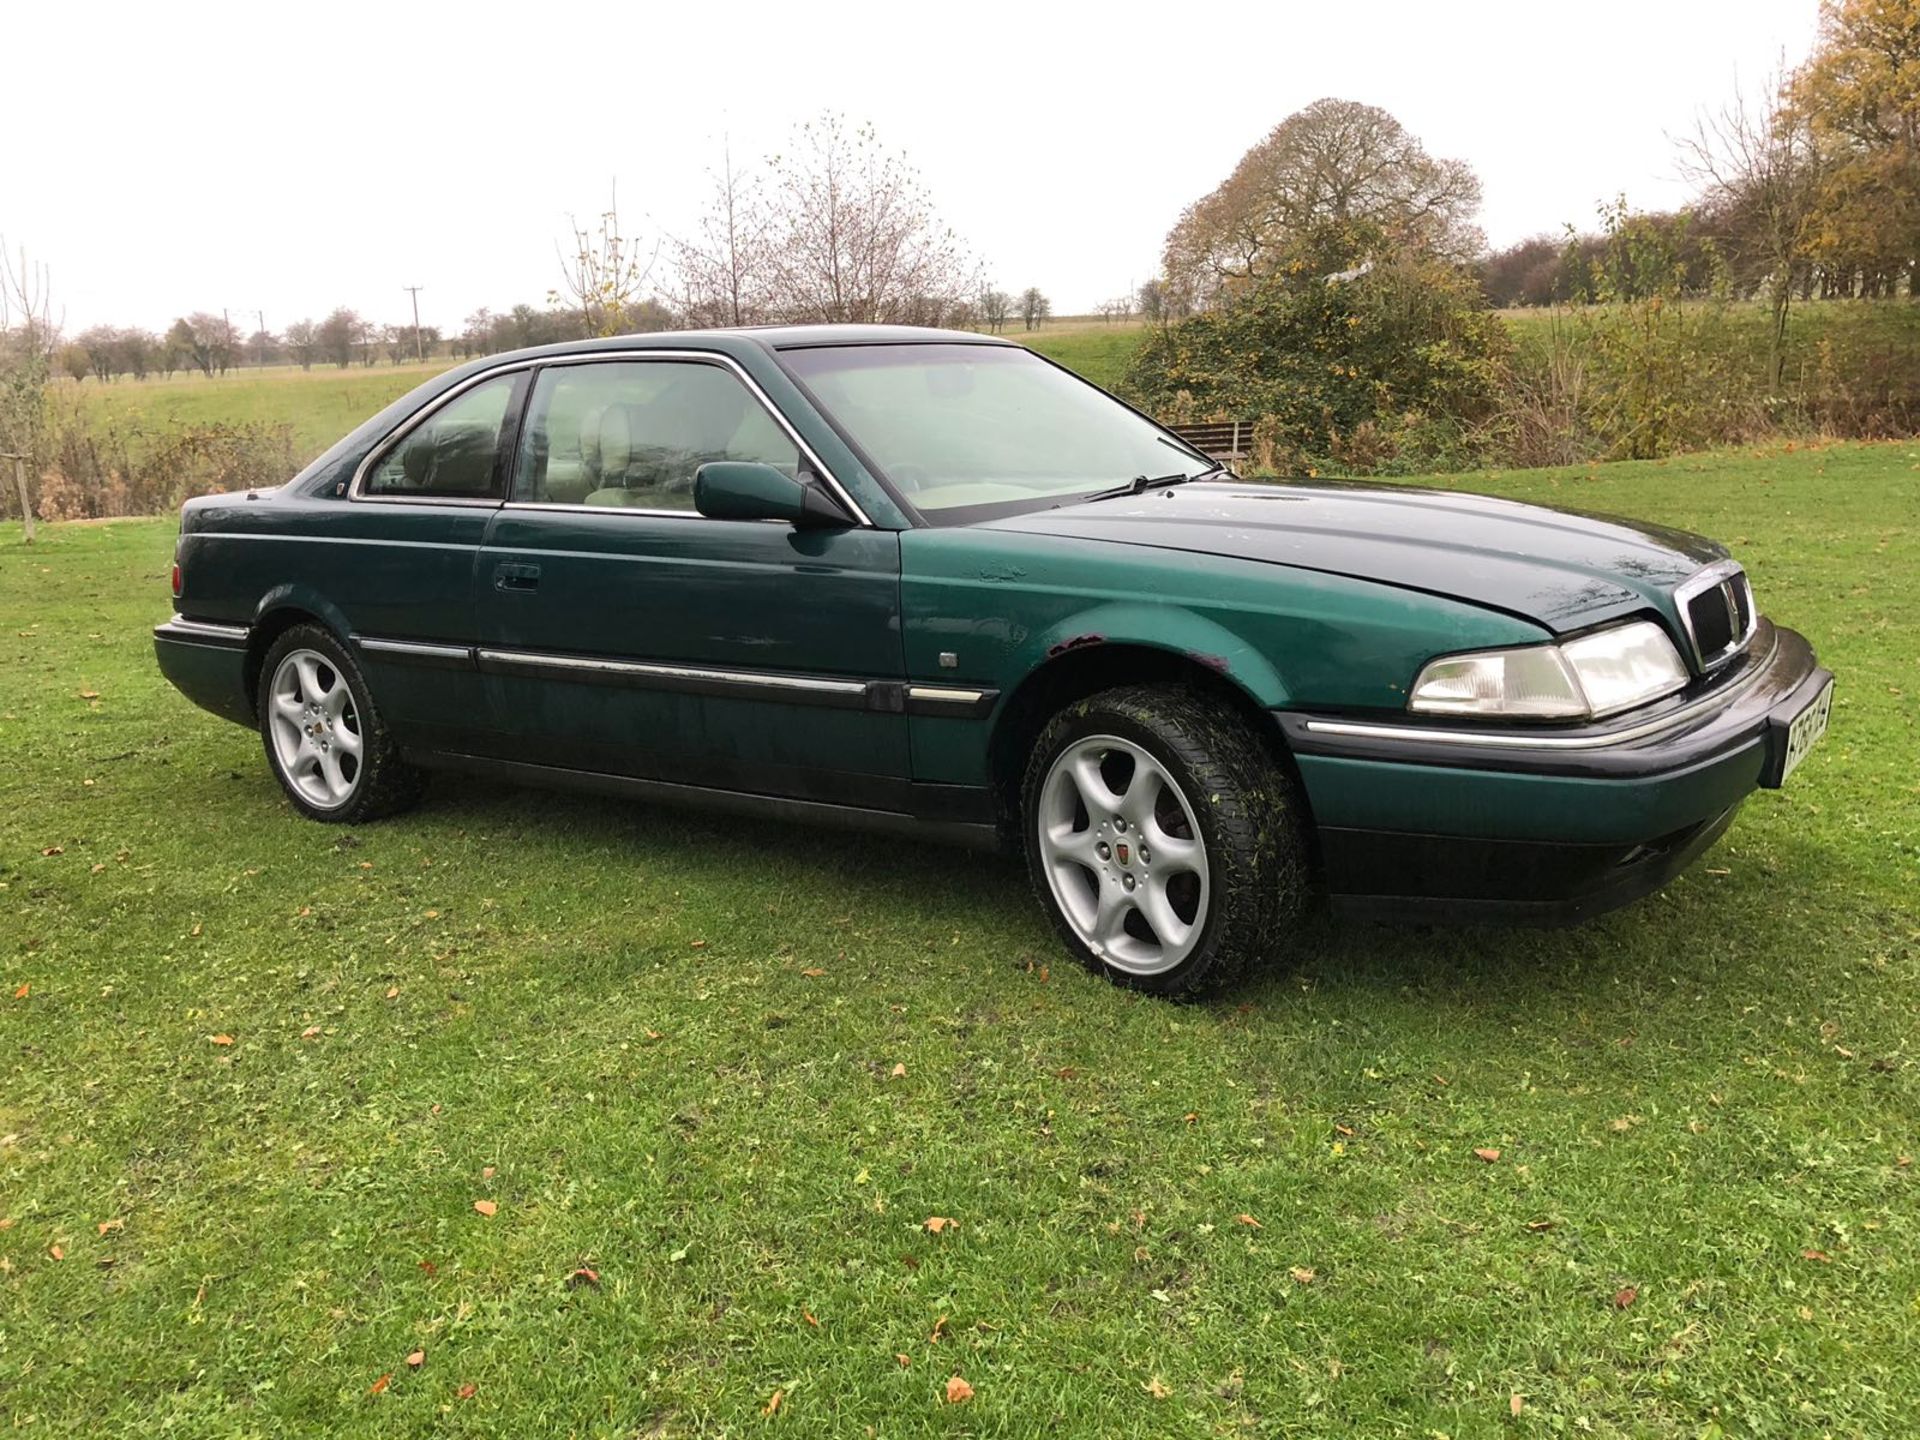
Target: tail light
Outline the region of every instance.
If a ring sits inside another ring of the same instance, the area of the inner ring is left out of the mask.
[[[181,596],[183,589],[183,580],[181,567],[177,561],[172,564],[171,575],[171,593],[176,600]]]

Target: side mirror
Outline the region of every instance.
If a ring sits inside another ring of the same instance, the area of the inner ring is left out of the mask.
[[[700,514],[716,519],[784,521],[798,528],[848,527],[852,522],[840,505],[823,487],[806,480],[794,478],[773,466],[759,462],[715,461],[701,464],[694,475],[694,506]]]

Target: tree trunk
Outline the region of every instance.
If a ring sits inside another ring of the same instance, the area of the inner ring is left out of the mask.
[[[25,461],[23,457],[16,455],[12,457],[14,477],[19,496],[23,516],[24,532],[24,543],[34,543],[36,536],[36,522],[29,495],[26,474]]]

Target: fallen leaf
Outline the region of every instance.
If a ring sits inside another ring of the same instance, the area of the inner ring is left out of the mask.
[[[1556,1222],[1551,1219],[1542,1218],[1525,1222],[1525,1227],[1529,1232],[1540,1233],[1552,1230],[1555,1226]]]
[[[775,1389],[762,1411],[764,1416],[770,1418],[778,1412],[784,1400],[784,1389]]]
[[[98,1222],[96,1229],[99,1235],[103,1237],[110,1233],[124,1230],[124,1219],[118,1218]]]
[[[14,995],[14,999],[23,999],[28,998],[30,991],[30,983],[23,983],[16,988]]]
[[[1310,1267],[1296,1266],[1291,1268],[1289,1273],[1294,1281],[1302,1286],[1312,1284],[1316,1277],[1316,1271]]]
[[[1182,1118],[1184,1123],[1191,1125],[1196,1123],[1199,1117],[1196,1112],[1187,1112]]]
[[[397,998],[400,992],[398,985],[389,987],[386,993],[386,998],[390,1000]]]
[[[490,1218],[496,1214],[498,1208],[496,1203],[490,1200],[482,1199],[473,1201],[473,1209],[483,1216]]]
[[[662,1038],[662,1032],[651,1029],[644,1030],[645,1039],[649,1042],[656,1041]]]
[[[803,977],[808,978],[818,978],[822,977],[827,973],[822,967],[809,967],[800,972]]]
[[[905,1078],[907,1073],[904,1063],[896,1063],[889,1073],[889,1078],[894,1079]]]
[[[1912,1166],[1912,1156],[1903,1154],[1896,1157],[1896,1167],[1905,1168]]]
[[[1524,1406],[1523,1397],[1518,1393],[1512,1393],[1510,1397],[1509,1405],[1510,1413],[1516,1417],[1522,1413]]]
[[[947,1381],[945,1392],[946,1402],[950,1404],[960,1404],[971,1400],[974,1395],[973,1387],[964,1379],[956,1374]]]
[[[1040,967],[1039,976],[1039,980],[1043,983],[1049,982],[1050,976],[1049,966],[1044,964]]]
[[[1501,1150],[1494,1148],[1476,1148],[1473,1153],[1477,1158],[1486,1163],[1494,1163],[1499,1161],[1501,1157]]]
[[[894,1357],[900,1368],[905,1369],[910,1367],[911,1361],[909,1356],[905,1353],[896,1352]]]
[[[1143,1384],[1143,1388],[1151,1396],[1157,1400],[1165,1400],[1171,1396],[1172,1391],[1159,1376],[1155,1375]]]
[[[17,1217],[8,1217],[0,1218],[0,1231],[4,1231],[13,1228],[17,1221]]]
[[[203,931],[203,925],[197,921],[191,928],[190,933],[191,937],[200,937]]]
[[[104,862],[100,862],[91,866],[89,873],[93,875],[97,875],[104,872],[107,868]]]
[[[370,1394],[377,1395],[384,1393],[391,1383],[392,1374],[384,1374],[376,1380],[370,1388]]]
[[[1638,1298],[1637,1287],[1627,1286],[1619,1290],[1613,1298],[1613,1304],[1615,1308],[1623,1310],[1631,1306]]]
[[[1056,1077],[1063,1080],[1072,1080],[1078,1078],[1079,1070],[1073,1066],[1064,1066],[1055,1071]]]
[[[460,1386],[456,1393],[458,1399],[464,1400],[473,1398],[476,1392],[476,1385],[470,1382]]]
[[[1263,1228],[1260,1221],[1248,1213],[1241,1213],[1235,1217],[1238,1223],[1256,1230]]]
[[[567,1278],[566,1283],[569,1289],[577,1289],[583,1286],[593,1286],[597,1287],[600,1283],[600,1278],[597,1272],[591,1268],[583,1266],[574,1270]]]
[[[1829,1265],[1833,1263],[1832,1256],[1818,1249],[1807,1249],[1802,1251],[1802,1258],[1807,1260]]]
[[[65,1253],[63,1247],[57,1244],[53,1244],[49,1248],[48,1252],[51,1258],[56,1261],[62,1261],[65,1257]]]
[[[101,698],[99,692],[92,690],[82,690],[78,692],[80,698],[84,700],[91,701]]]
[[[424,1272],[429,1275],[433,1275],[437,1273],[437,1266],[434,1261],[424,1259],[418,1262],[418,1267]]]
[[[424,1350],[417,1350],[406,1356],[406,1364],[411,1368],[416,1370],[422,1367],[426,1358]]]
[[[64,847],[59,845],[44,847],[40,852],[42,856],[47,858],[56,857],[64,854]]]
[[[496,1166],[489,1165],[482,1168],[482,1179],[492,1179],[496,1173]]]
[[[1350,1138],[1354,1136],[1355,1132],[1353,1128],[1342,1124],[1337,1124],[1334,1126],[1336,1133],[1346,1138]]]
[[[424,917],[430,920],[439,918],[441,912],[437,909],[429,909],[424,912]]]
[[[929,1338],[929,1343],[937,1343],[948,1333],[948,1319],[947,1315],[941,1315],[936,1321]]]
[[[235,1043],[232,1036],[225,1034],[218,1034],[208,1038],[211,1044],[222,1047],[230,1047]]]
[[[696,949],[701,949],[706,948],[708,942],[703,939],[691,941],[691,948]],[[777,1394],[782,1392],[775,1392]]]
[[[928,1232],[936,1235],[942,1233],[949,1228],[957,1228],[958,1222],[950,1217],[936,1216],[931,1216],[923,1222],[923,1226]]]

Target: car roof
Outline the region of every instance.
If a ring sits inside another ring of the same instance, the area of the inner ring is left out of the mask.
[[[1014,341],[975,332],[900,325],[866,324],[786,324],[635,333],[548,344],[485,357],[487,365],[539,357],[592,353],[608,349],[631,349],[637,345],[666,349],[693,348],[735,351],[744,344],[783,349],[854,345],[960,343],[1013,347]]]

